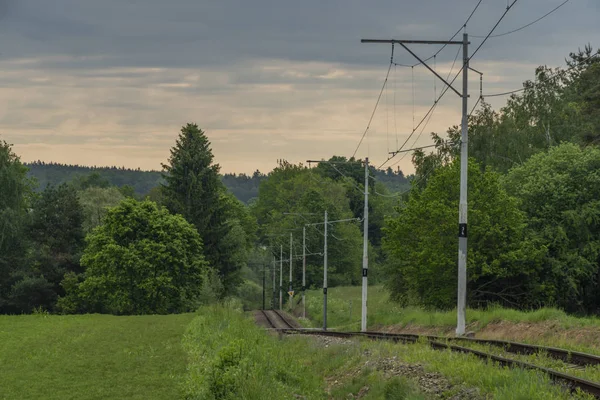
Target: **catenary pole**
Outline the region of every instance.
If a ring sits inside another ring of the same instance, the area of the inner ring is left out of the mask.
[[[302,281],[302,294],[303,314],[303,318],[306,318],[306,306],[305,302],[306,270],[306,226],[304,226],[303,229],[303,260]]]
[[[365,160],[365,172],[364,195],[364,214],[363,237],[363,254],[362,277],[362,303],[361,326],[361,331],[365,333],[367,326],[367,303],[368,281],[367,274],[368,276],[368,205],[369,183],[369,162],[368,157]]]
[[[461,97],[462,101],[461,142],[460,185],[459,218],[458,275],[457,306],[457,320],[456,335],[461,336],[465,334],[466,320],[466,284],[467,278],[466,273],[467,251],[467,214],[468,210],[467,201],[467,193],[468,181],[467,177],[468,165],[468,119],[467,115],[468,99],[468,71],[469,67],[468,44],[468,35],[465,33],[462,41],[444,41],[414,40],[362,39],[361,43],[398,43],[451,89]],[[453,81],[448,82],[443,78],[412,51],[406,47],[406,44],[432,44],[459,45],[463,46],[463,61],[462,74],[463,82],[462,93],[452,86]],[[391,153],[395,155],[403,149],[399,149]]]
[[[283,259],[283,255],[282,250],[283,246],[281,244],[280,247],[280,272],[279,291],[279,309],[282,310],[283,306],[282,287],[283,280],[282,275],[282,271],[283,265],[282,263]]]
[[[273,256],[272,267],[272,294],[272,309],[276,308],[275,307],[276,301],[276,263],[275,256]]]
[[[467,199],[468,182],[467,178],[468,172],[468,122],[467,117],[468,109],[468,71],[469,67],[468,48],[468,33],[463,34],[463,79],[462,108],[461,135],[460,187],[459,220],[459,240],[458,263],[458,280],[457,321],[456,334],[460,336],[465,335],[466,319],[466,284],[467,278],[466,274],[467,252],[467,216],[468,212]]]
[[[326,210],[324,216],[324,274],[323,289],[323,293],[324,297],[323,298],[324,302],[323,307],[323,330],[327,330],[327,266],[328,259],[327,252],[327,241],[328,219],[328,215]]]
[[[290,242],[289,263],[289,287],[288,291],[289,297],[290,307],[292,306],[293,302],[293,296],[292,292],[293,288],[292,283],[292,263],[293,265],[292,258],[292,253],[293,253],[292,249],[293,237],[291,232],[290,235]]]

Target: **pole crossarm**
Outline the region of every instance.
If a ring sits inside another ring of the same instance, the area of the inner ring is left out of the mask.
[[[412,51],[405,45],[402,43],[399,44],[412,55],[431,72],[439,79],[451,89],[460,97],[462,97],[462,94],[457,90],[448,82],[433,69],[424,61]]]
[[[360,43],[395,43],[399,44],[421,63],[423,65],[439,79],[451,89],[460,97],[464,95],[453,87],[452,84],[442,77],[423,60],[406,46],[405,44],[439,44],[450,45],[448,44],[464,45],[464,41],[434,41],[412,40],[396,40],[392,39],[388,40],[368,39],[362,39]]]
[[[363,162],[361,161],[336,161],[318,160],[307,160],[306,162],[310,164],[310,163],[314,163],[337,164],[363,164]]]
[[[389,152],[389,154],[395,155],[401,153],[424,149],[433,147],[437,147],[439,145],[448,144],[451,142],[447,141],[445,141],[439,144],[434,144],[425,146],[410,148],[411,149],[400,150]]]
[[[349,219],[344,219],[340,220],[328,221],[327,224],[329,224],[341,222],[355,221],[359,221],[362,219],[358,218],[351,218]],[[305,226],[324,225],[326,223],[324,222],[319,222],[317,223],[305,224]]]
[[[390,44],[394,43],[401,44],[438,44],[451,45],[449,44],[464,45],[463,41],[442,41],[420,40],[407,40],[385,39],[361,39],[361,43],[386,43]]]

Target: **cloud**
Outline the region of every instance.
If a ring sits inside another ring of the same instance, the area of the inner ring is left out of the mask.
[[[475,0],[379,1],[340,0],[291,2],[270,0],[202,2],[194,0],[95,1],[71,0],[6,0],[0,3],[0,98],[5,106],[0,111],[0,132],[26,160],[42,159],[66,162],[125,165],[156,170],[165,161],[181,125],[193,120],[207,131],[217,159],[227,173],[271,169],[279,158],[297,161],[336,154],[351,155],[364,130],[380,90],[390,58],[391,46],[360,44],[360,38],[446,39],[455,32],[475,5]],[[509,36],[490,39],[473,60],[471,65],[484,73],[484,92],[498,92],[520,87],[523,80],[532,78],[538,64],[561,65],[568,52],[600,38],[596,25],[600,12],[595,1],[570,2],[540,23]],[[392,70],[368,136],[358,154],[384,161],[387,151],[406,138],[444,86],[422,67],[408,68],[397,67]],[[525,25],[559,4],[561,0],[535,0],[518,3],[496,30],[501,33]],[[415,145],[427,144],[430,130],[442,131],[460,121],[460,100],[449,91]],[[507,6],[501,2],[482,2],[467,29],[472,34],[486,34]],[[450,73],[458,48],[448,45],[432,65],[443,75]],[[399,63],[415,63],[407,52],[396,46],[394,58]],[[470,74],[471,105],[479,89],[479,76]],[[438,46],[410,46],[423,57],[432,54]],[[409,156],[399,166],[411,172]],[[475,50],[482,39],[472,37],[471,51]],[[497,97],[492,104],[498,108],[505,100]]]

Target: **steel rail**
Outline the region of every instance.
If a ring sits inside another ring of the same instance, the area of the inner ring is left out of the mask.
[[[581,390],[600,399],[600,384],[588,380],[536,365],[491,354],[466,347],[443,343],[433,338],[440,339],[465,340],[475,343],[487,342],[489,344],[499,345],[503,341],[489,340],[483,340],[468,338],[453,338],[415,335],[411,334],[393,334],[381,332],[344,332],[297,329],[279,329],[280,332],[288,334],[302,334],[338,337],[364,337],[375,340],[390,340],[396,342],[415,343],[422,339],[427,339],[427,343],[434,349],[441,350],[448,350],[473,355],[486,361],[493,361],[505,366],[540,371],[546,374],[554,381],[561,382],[572,391]],[[565,350],[540,346],[527,345],[513,342],[504,342],[505,345],[512,344],[514,350],[519,349],[532,352],[534,348],[547,350],[551,349],[557,354],[564,354],[564,352],[572,354],[577,353],[575,360],[596,360],[597,356],[576,352],[570,352]],[[575,359],[569,359],[572,364]]]
[[[288,322],[288,321],[279,310],[272,310],[284,323],[286,325],[290,328],[288,329],[295,329],[293,325]]]
[[[368,332],[375,334],[392,337],[398,336],[416,338],[424,337],[429,340],[442,341],[461,341],[494,346],[501,347],[506,351],[510,353],[529,355],[539,353],[546,353],[549,357],[560,360],[564,362],[581,366],[596,365],[600,365],[600,356],[581,352],[552,347],[535,345],[516,342],[490,339],[480,339],[464,337],[451,337],[424,335],[408,334],[400,334],[380,332]]]
[[[272,329],[278,329],[275,325],[271,318],[269,317],[267,312],[265,310],[261,310],[262,313]]]

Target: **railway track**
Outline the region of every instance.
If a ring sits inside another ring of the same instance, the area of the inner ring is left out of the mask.
[[[548,375],[553,381],[561,383],[572,391],[579,390],[600,398],[600,384],[589,380],[526,362],[500,356],[471,348],[448,343],[446,342],[465,342],[502,347],[506,352],[529,355],[542,352],[553,358],[579,366],[592,366],[600,364],[600,356],[550,347],[532,345],[506,341],[465,338],[456,338],[433,336],[425,336],[410,334],[395,334],[380,332],[343,332],[287,328],[276,328],[283,333],[290,334],[300,334],[317,335],[348,338],[355,337],[364,337],[374,340],[390,340],[395,342],[412,343],[425,339],[432,348],[438,350],[448,350],[473,355],[486,361],[496,362],[503,366],[540,371]]]
[[[282,330],[289,329],[293,330],[296,328],[282,315],[284,314],[277,310],[261,310],[262,313],[270,327],[270,328]]]
[[[530,355],[538,353],[545,353],[550,357],[573,365],[581,366],[600,365],[600,356],[574,351],[551,347],[534,345],[508,341],[485,339],[479,339],[463,337],[452,337],[432,336],[428,335],[424,336],[412,334],[396,334],[380,332],[365,332],[388,337],[393,338],[397,337],[418,340],[423,337],[429,340],[438,341],[447,341],[472,343],[484,345],[489,345],[503,348],[506,352],[518,354]],[[364,334],[361,332],[351,332],[357,334]]]

